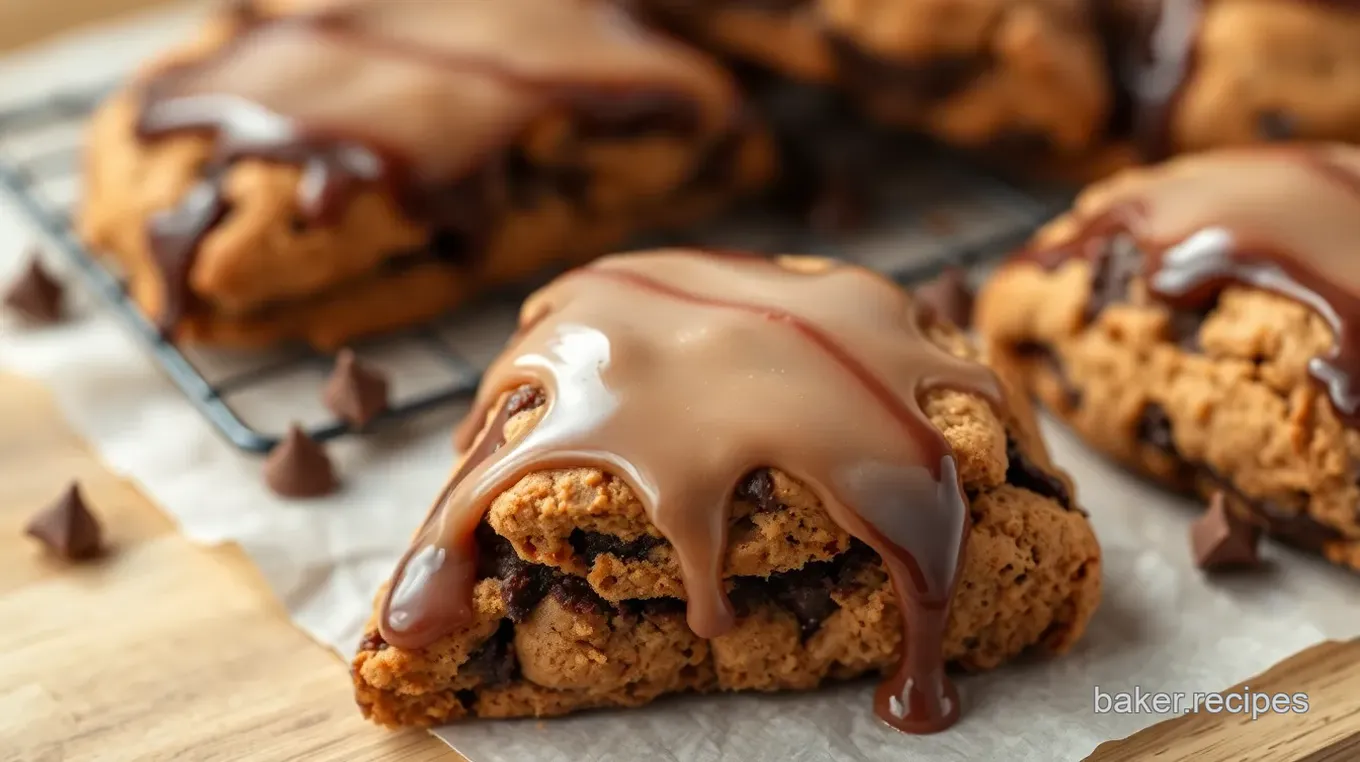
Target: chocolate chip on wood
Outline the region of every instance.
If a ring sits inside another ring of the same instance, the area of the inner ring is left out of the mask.
[[[65,560],[78,561],[93,558],[103,551],[102,529],[98,519],[89,511],[77,483],[72,482],[59,499],[32,518],[25,529],[26,534],[38,540],[53,554]]]

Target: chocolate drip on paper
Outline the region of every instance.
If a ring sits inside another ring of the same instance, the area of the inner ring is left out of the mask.
[[[697,58],[661,38],[649,36],[609,3],[587,0],[541,3],[534,0],[499,0],[493,7],[471,0],[360,0],[306,14],[244,19],[235,39],[204,59],[172,67],[152,77],[144,87],[136,133],[145,142],[183,133],[208,135],[215,142],[202,179],[175,208],[152,217],[147,226],[150,243],[165,279],[160,324],[167,331],[191,308],[188,275],[201,242],[230,212],[223,185],[229,166],[241,159],[256,159],[294,165],[301,169],[297,225],[334,223],[358,191],[377,187],[411,220],[430,226],[435,237],[465,240],[463,248],[478,249],[495,213],[514,202],[524,180],[524,161],[508,150],[534,120],[558,110],[575,115],[573,137],[611,138],[661,132],[689,137],[733,123],[731,95]],[[563,165],[561,177],[581,182]]]
[[[919,397],[932,390],[954,388],[980,395],[999,408],[1003,401],[994,375],[984,366],[952,356],[925,337],[920,311],[898,287],[863,269],[838,265],[810,274],[758,259],[697,252],[671,251],[605,259],[563,277],[525,302],[520,333],[487,375],[468,424],[493,419],[470,444],[471,453],[440,499],[393,578],[379,618],[383,640],[400,647],[421,648],[469,621],[477,567],[474,532],[491,500],[532,471],[569,467],[599,468],[626,482],[679,558],[691,630],[705,638],[719,637],[734,625],[734,610],[725,593],[722,571],[730,502],[755,468],[776,467],[813,489],[836,522],[879,554],[898,594],[904,642],[896,670],[876,693],[877,714],[895,727],[912,732],[940,731],[958,717],[958,696],[943,672],[943,637],[969,525],[969,515],[953,452],[920,408]],[[546,400],[540,421],[512,441],[500,442],[509,405],[497,401],[526,383],[542,389]]]
[[[1224,288],[1240,284],[1269,291],[1308,306],[1330,325],[1336,340],[1331,350],[1309,362],[1308,374],[1327,395],[1338,417],[1350,427],[1360,426],[1360,258],[1355,255],[1360,236],[1360,154],[1341,148],[1266,147],[1236,150],[1168,168],[1140,183],[1129,183],[1111,199],[1104,213],[1079,221],[1079,233],[1053,247],[1031,249],[1018,256],[1052,268],[1070,259],[1098,260],[1111,244],[1126,236],[1143,258],[1142,273],[1151,297],[1177,311],[1202,313],[1211,308]]]

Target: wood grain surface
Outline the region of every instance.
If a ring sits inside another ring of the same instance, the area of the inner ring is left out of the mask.
[[[170,0],[0,0],[0,51],[39,42],[46,38],[80,26],[112,18],[128,12],[169,4]]]
[[[169,520],[132,486],[110,474],[61,421],[47,393],[35,384],[0,375],[0,760],[31,762],[152,762],[157,760],[236,761],[308,760],[416,762],[463,759],[422,732],[394,733],[371,726],[360,717],[349,692],[345,664],[294,628],[248,560],[235,548],[208,549],[192,545],[176,533]],[[112,553],[95,563],[70,567],[47,555],[22,532],[28,518],[55,498],[72,478],[80,479],[88,502],[106,527]]]

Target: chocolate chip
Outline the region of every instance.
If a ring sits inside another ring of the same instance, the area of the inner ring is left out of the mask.
[[[821,568],[804,569],[777,575],[771,581],[773,598],[795,615],[799,623],[801,638],[805,641],[818,631],[825,620],[841,607],[832,597],[834,576]]]
[[[1219,486],[1220,490],[1233,501],[1235,506],[1246,510],[1268,533],[1287,544],[1305,550],[1319,553],[1326,544],[1343,539],[1341,532],[1314,519],[1304,510],[1309,497],[1304,494],[1297,495],[1296,506],[1287,505],[1282,501],[1266,498],[1251,498],[1242,493],[1228,480],[1207,467],[1202,467],[1200,471],[1206,479]]]
[[[1135,434],[1138,440],[1154,448],[1171,457],[1180,458],[1174,439],[1171,421],[1164,408],[1155,403],[1146,403],[1137,424]]]
[[[593,565],[598,555],[609,554],[623,560],[639,560],[645,558],[651,550],[666,543],[663,539],[645,535],[629,540],[605,533],[589,532],[577,528],[569,536],[569,542],[577,554],[585,558],[587,565]]]
[[[1296,118],[1285,112],[1274,110],[1267,110],[1258,114],[1255,122],[1256,134],[1263,140],[1271,142],[1281,142],[1293,140],[1298,137],[1298,123]]]
[[[98,521],[89,510],[77,483],[72,483],[58,500],[32,518],[26,527],[25,532],[45,545],[50,552],[65,560],[74,561],[85,560],[98,556],[102,551],[102,529]]]
[[[1061,388],[1065,409],[1069,412],[1080,407],[1083,400],[1083,391],[1071,379],[1061,358],[1051,346],[1037,342],[1021,342],[1012,349],[1018,357],[1027,361],[1038,361],[1045,364]]]
[[[536,409],[546,403],[546,397],[540,388],[527,384],[519,387],[512,392],[506,403],[506,412],[508,418],[525,411]]]
[[[552,570],[543,566],[521,562],[514,571],[502,580],[502,596],[507,609],[507,616],[516,623],[523,622],[549,592],[553,578]]]
[[[343,420],[356,427],[363,427],[388,409],[389,382],[385,375],[357,359],[352,350],[344,349],[338,355],[335,367],[324,389],[323,402],[330,411]]]
[[[769,469],[757,469],[747,474],[745,478],[739,483],[735,493],[735,498],[754,504],[758,513],[766,513],[787,508],[776,499],[774,481]]]
[[[612,606],[597,594],[586,580],[571,575],[557,574],[550,585],[550,596],[565,609],[581,615],[606,613],[612,610]]]
[[[363,652],[376,652],[386,650],[389,646],[378,631],[374,631],[365,634],[358,647],[358,651]]]
[[[915,288],[914,293],[917,301],[927,307],[933,314],[946,320],[958,327],[966,329],[970,326],[972,317],[974,296],[966,275],[961,269],[951,267],[932,280]]]
[[[4,305],[29,322],[40,325],[52,324],[61,321],[64,316],[64,290],[62,284],[46,272],[36,252],[31,252],[28,266],[11,285],[4,298]]]
[[[1259,563],[1258,547],[1261,533],[1260,528],[1236,515],[1229,508],[1224,491],[1217,491],[1211,498],[1208,511],[1191,526],[1191,543],[1196,565],[1203,570],[1254,566]]]
[[[1185,310],[1173,310],[1167,327],[1170,333],[1170,339],[1189,352],[1199,353],[1203,350],[1199,340],[1199,333],[1207,314]]]
[[[323,496],[332,493],[338,485],[331,462],[323,447],[305,434],[297,425],[293,425],[286,436],[270,453],[264,465],[264,479],[269,488],[281,496],[291,498],[310,498]]]
[[[1071,495],[1063,481],[1040,468],[1023,453],[1014,439],[1008,437],[1006,449],[1008,465],[1005,480],[1007,484],[1024,489],[1046,498],[1053,499],[1069,511],[1073,508]]]
[[[1086,323],[1092,323],[1109,305],[1126,301],[1132,281],[1143,273],[1144,259],[1133,238],[1125,234],[1111,236],[1092,262],[1091,296],[1085,311]]]
[[[496,632],[475,651],[468,658],[459,668],[459,675],[476,679],[481,685],[493,685],[507,683],[515,679],[519,673],[519,668],[513,648],[514,626],[509,620],[503,620]]]

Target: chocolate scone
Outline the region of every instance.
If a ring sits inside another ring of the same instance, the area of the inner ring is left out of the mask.
[[[1360,142],[1360,3],[1353,0],[1213,0],[1108,0],[1099,5],[1109,13],[1106,28],[1116,72],[1129,101],[1133,134],[1145,157],[1154,160],[1176,153],[1255,143],[1286,141],[1330,141]]]
[[[954,720],[960,707],[944,666],[990,669],[1030,647],[1063,652],[1080,637],[1100,598],[1100,550],[1068,480],[1049,460],[1025,397],[1011,394],[957,329],[918,306],[889,280],[857,267],[802,257],[773,261],[740,255],[673,250],[610,257],[565,275],[527,300],[518,333],[489,372],[459,438],[467,453],[384,591],[352,669],[359,706],[382,725],[429,725],[466,717],[549,716],[592,707],[633,706],[678,691],[811,689],[824,681],[886,671],[876,702],[880,717],[908,732],[939,730]]]
[[[1083,193],[1072,212],[1049,225],[990,281],[979,298],[975,321],[997,363],[1011,368],[1050,409],[1098,449],[1168,484],[1208,496],[1221,492],[1229,510],[1291,544],[1320,552],[1336,563],[1360,569],[1360,390],[1360,343],[1360,149],[1342,146],[1227,148],[1124,173]]]
[[[323,347],[430,318],[478,292],[524,278],[556,263],[575,263],[603,252],[634,231],[695,221],[763,182],[772,165],[767,141],[749,117],[728,74],[703,54],[642,28],[607,0],[447,0],[339,0],[306,2],[273,0],[217,20],[200,41],[151,68],[101,108],[91,124],[81,233],[92,248],[109,253],[125,272],[136,302],[175,339],[252,346],[296,337]]]
[[[927,131],[948,142],[967,147],[1025,146],[1060,155],[1084,150],[1103,131],[1112,100],[1095,16],[1082,0],[691,0],[633,0],[662,24],[724,54],[765,66],[799,80],[836,87],[860,102],[872,116],[886,124]]]

